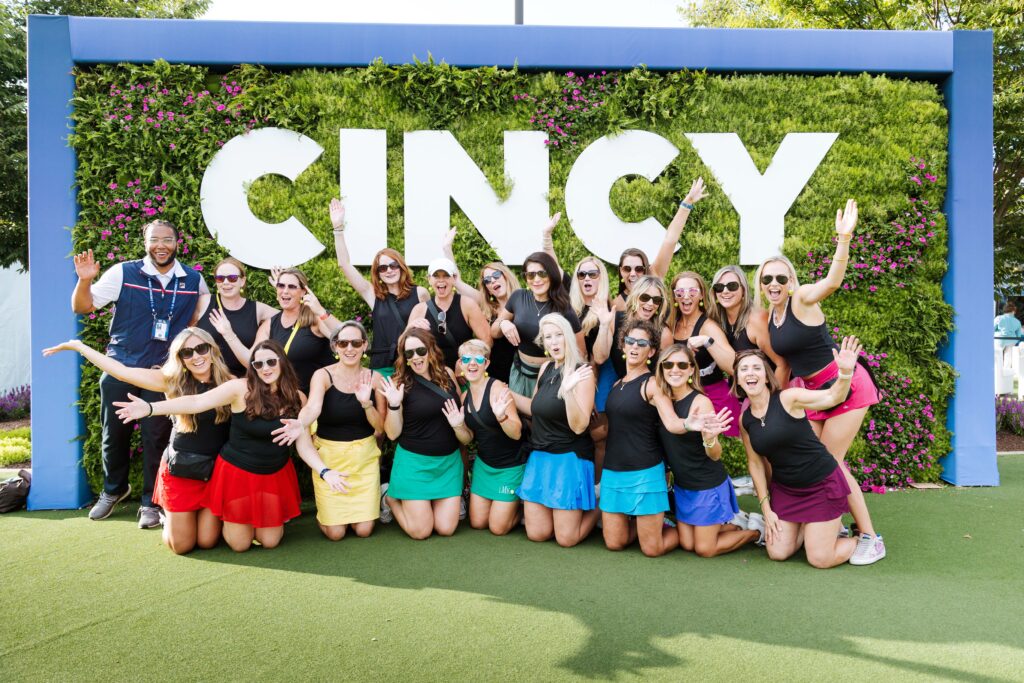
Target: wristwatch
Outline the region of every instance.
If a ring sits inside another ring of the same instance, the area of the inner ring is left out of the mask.
[[[715,342],[714,338],[709,336],[706,340],[703,346],[707,348],[711,347],[714,343]]]
[[[325,473],[329,472],[331,468],[325,467],[319,471],[319,476],[323,481],[325,477]]]

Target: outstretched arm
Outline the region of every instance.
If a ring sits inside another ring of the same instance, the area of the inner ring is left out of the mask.
[[[838,369],[836,380],[828,389],[816,390],[795,387],[784,390],[780,397],[785,408],[790,409],[815,410],[819,411],[831,409],[845,400],[848,394],[859,354],[862,348],[856,337],[849,336],[844,338],[839,352],[833,349],[833,353]]]
[[[802,285],[795,294],[796,303],[806,306],[811,306],[823,300],[840,288],[844,279],[849,259],[849,246],[858,218],[858,208],[856,202],[852,199],[848,199],[844,210],[837,210],[836,221],[837,245],[829,270],[825,277],[817,282]]]
[[[160,369],[138,368],[130,368],[118,361],[90,347],[80,340],[74,339],[42,351],[45,358],[61,351],[70,350],[78,352],[87,360],[102,371],[122,381],[147,390],[162,392],[166,389],[165,379]]]
[[[665,237],[654,260],[651,264],[651,274],[665,278],[671,265],[671,259],[687,222],[693,206],[706,196],[703,178],[699,177],[692,183],[691,187],[666,230]]]
[[[203,393],[150,403],[128,393],[128,401],[114,403],[119,409],[116,414],[124,423],[155,415],[196,414],[227,405],[237,408],[239,413],[244,407],[244,397],[246,390],[246,379],[234,379]]]
[[[345,207],[339,199],[335,198],[331,200],[329,210],[333,228],[337,261],[339,266],[349,283],[372,310],[375,298],[372,286],[352,264],[344,235],[345,225]]]
[[[455,287],[457,292],[465,297],[469,298],[479,306],[481,298],[480,292],[465,281],[460,276],[455,279]],[[442,255],[449,259],[453,263],[457,263],[453,251],[453,245],[457,232],[457,228],[453,226],[447,232],[442,242]]]
[[[542,251],[552,257],[556,264],[556,268],[561,269],[553,244],[553,232],[561,217],[561,212],[557,212],[550,217],[549,221],[544,227],[542,234]]]

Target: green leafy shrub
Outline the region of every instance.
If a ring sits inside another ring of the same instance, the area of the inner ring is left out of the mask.
[[[247,65],[221,75],[189,65],[102,65],[78,70],[72,143],[78,155],[79,222],[73,229],[74,250],[92,248],[110,263],[143,255],[139,227],[156,201],[182,232],[181,260],[208,269],[226,254],[205,229],[199,206],[199,187],[205,167],[226,140],[255,126],[280,126],[308,135],[324,148],[324,154],[292,183],[272,175],[249,186],[249,207],[261,218],[274,223],[294,215],[328,248],[303,266],[322,302],[341,318],[367,315],[365,305],[344,279],[334,261],[327,203],[338,194],[338,128],[386,129],[388,144],[388,243],[404,249],[402,134],[410,130],[445,128],[453,133],[501,196],[506,192],[502,132],[536,128],[538,101],[556,106],[573,75],[491,68],[461,69],[429,61],[391,67],[379,61],[364,68],[278,72]],[[839,132],[839,138],[787,214],[784,252],[809,274],[821,265],[807,255],[827,252],[834,212],[851,196],[860,202],[861,234],[880,235],[908,212],[907,159],[926,159],[935,181],[928,181],[913,195],[941,207],[945,189],[947,113],[935,84],[877,76],[717,75],[696,72],[657,72],[642,68],[600,75],[598,111],[558,113],[555,119],[573,124],[570,144],[551,145],[549,201],[552,213],[564,210],[564,184],[577,155],[596,138],[636,127],[658,133],[676,145],[680,154],[655,182],[629,176],[614,183],[609,197],[613,210],[627,222],[653,216],[666,226],[694,177],[704,175],[711,194],[692,215],[671,270],[696,270],[707,277],[739,256],[739,217],[686,138],[685,133],[736,132],[760,170],[765,171],[783,137],[790,132]],[[886,280],[841,291],[823,303],[831,324],[860,337],[871,354],[886,353],[887,370],[910,381],[934,408],[935,428],[928,454],[933,462],[950,450],[944,420],[954,372],[935,355],[951,327],[952,314],[938,284],[946,269],[946,228],[940,214],[915,267],[900,273],[901,288]],[[86,419],[85,464],[93,487],[101,482],[98,372],[89,365],[83,371],[80,405]],[[454,205],[450,224],[460,228],[454,251],[467,278],[496,254]],[[554,234],[558,256],[567,267],[587,253],[564,217]],[[99,348],[107,342],[105,317],[83,318],[83,339]],[[247,296],[270,303],[275,299],[265,277],[253,271],[248,279]],[[745,456],[736,440],[726,440],[725,459],[733,474],[745,470]],[[129,213],[112,204],[131,182],[131,194],[152,200]],[[863,438],[857,439],[849,457],[885,457]],[[938,476],[938,466],[928,469],[923,480]]]
[[[31,439],[30,428],[25,427],[16,429],[0,432],[0,467],[7,467],[31,460]]]

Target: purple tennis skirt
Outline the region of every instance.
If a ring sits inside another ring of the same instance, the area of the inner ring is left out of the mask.
[[[729,522],[739,510],[735,492],[731,481],[727,476],[721,485],[706,490],[690,490],[677,486],[673,486],[676,506],[676,517],[677,521],[693,526],[710,526]]]
[[[806,523],[830,521],[840,517],[849,510],[847,498],[851,491],[845,477],[842,466],[837,466],[828,476],[821,481],[808,487],[797,488],[784,485],[773,480],[769,485],[769,491],[771,498],[771,508],[781,520],[796,523]]]

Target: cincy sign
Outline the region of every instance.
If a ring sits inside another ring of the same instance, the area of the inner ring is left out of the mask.
[[[403,137],[405,255],[410,265],[425,265],[439,254],[438,244],[450,224],[450,200],[454,200],[503,262],[519,263],[537,247],[538,233],[549,217],[549,152],[544,131],[505,131],[504,136],[504,176],[510,189],[503,200],[450,131],[409,131]],[[326,247],[294,216],[279,224],[268,224],[251,213],[247,187],[260,178],[273,173],[293,181],[323,154],[323,148],[307,136],[281,128],[264,128],[233,138],[217,153],[203,175],[200,204],[208,231],[231,255],[252,266],[262,268],[301,264],[317,256]],[[783,138],[766,172],[761,174],[736,133],[697,133],[685,135],[740,216],[740,264],[753,265],[778,252],[784,241],[784,217],[839,135],[835,133],[790,133]],[[631,130],[595,140],[579,154],[567,177],[564,194],[566,214],[574,232],[591,253],[613,263],[627,246],[655,254],[666,229],[653,216],[634,224],[617,217],[609,202],[610,187],[621,177],[640,176],[654,182],[680,151],[661,135],[641,130]],[[340,129],[339,182],[346,208],[347,242],[354,265],[370,265],[376,252],[387,245],[387,131],[371,129]]]

